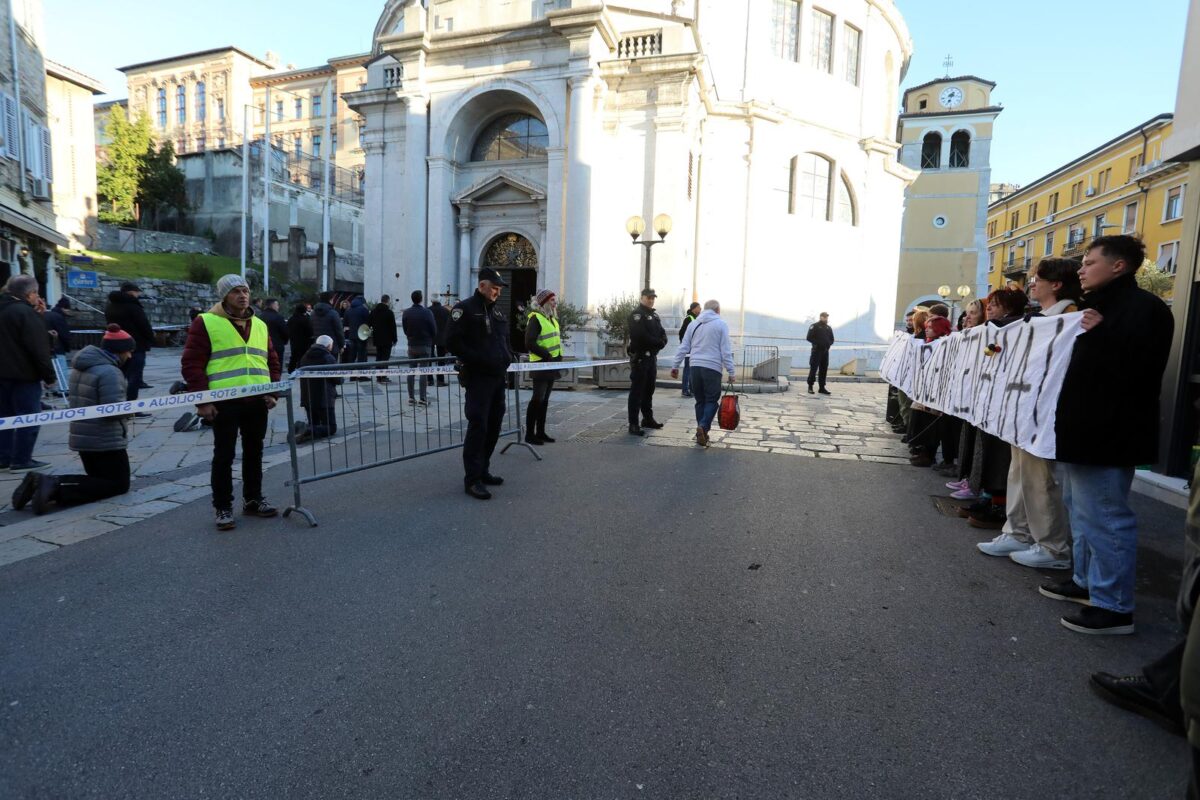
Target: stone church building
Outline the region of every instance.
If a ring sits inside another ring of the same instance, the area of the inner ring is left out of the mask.
[[[523,301],[541,287],[551,287],[566,302],[591,309],[642,288],[646,248],[631,245],[626,220],[641,215],[651,236],[656,215],[669,214],[673,225],[664,243],[652,248],[650,281],[667,324],[676,323],[688,301],[718,298],[734,335],[787,348],[822,311],[829,311],[840,342],[880,343],[893,331],[903,195],[916,173],[897,162],[897,91],[913,50],[905,23],[891,0],[621,0],[389,0],[379,17],[365,88],[343,99],[365,118],[365,292],[372,300],[385,293],[405,299],[414,287],[452,299],[473,293],[478,268],[493,265],[511,278],[506,302]]]

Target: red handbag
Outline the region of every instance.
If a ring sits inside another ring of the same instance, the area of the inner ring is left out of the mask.
[[[733,392],[731,383],[730,390],[721,397],[717,418],[720,429],[729,431],[736,430],[740,420],[739,395]]]

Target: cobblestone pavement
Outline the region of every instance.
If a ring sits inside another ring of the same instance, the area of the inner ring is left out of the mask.
[[[208,430],[176,433],[172,426],[180,414],[165,410],[149,418],[131,420],[132,433],[129,450],[133,479],[130,493],[103,502],[59,510],[41,517],[10,508],[11,495],[22,476],[0,471],[0,565],[47,552],[115,530],[210,495],[209,480],[212,439]],[[778,455],[907,464],[905,449],[883,421],[885,393],[880,383],[834,383],[832,396],[808,395],[804,390],[744,396],[739,430],[712,432],[712,447],[751,450]],[[302,470],[338,468],[378,458],[381,432],[391,431],[391,445],[425,448],[437,445],[439,433],[461,429],[460,391],[453,381],[436,392],[439,401],[426,408],[411,408],[404,398],[405,384],[345,383],[339,410],[339,437],[302,449]],[[695,447],[693,401],[661,386],[654,397],[658,416],[665,426],[662,430],[648,430],[645,439],[627,435],[625,390],[598,390],[585,386],[553,393],[548,427],[557,437],[581,442],[644,446]],[[82,471],[77,458],[67,447],[68,425],[58,424],[41,429],[34,457],[50,463],[49,472],[60,474]],[[153,351],[147,365],[144,397],[161,396],[178,377],[178,349]],[[264,458],[264,469],[288,463],[286,414],[282,404],[271,416]],[[510,413],[507,428],[516,427]]]

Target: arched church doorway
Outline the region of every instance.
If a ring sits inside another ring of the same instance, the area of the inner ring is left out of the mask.
[[[510,321],[511,342],[514,352],[525,352],[524,331],[529,301],[537,292],[538,256],[531,242],[523,236],[510,232],[496,237],[488,246],[484,253],[483,266],[496,269],[508,284],[498,302]]]

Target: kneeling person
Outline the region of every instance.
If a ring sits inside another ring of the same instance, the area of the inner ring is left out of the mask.
[[[86,475],[51,475],[32,472],[26,475],[13,495],[13,507],[19,510],[31,502],[34,514],[42,515],[53,502],[65,506],[92,502],[127,493],[130,487],[130,468],[127,450],[128,440],[127,415],[75,421],[70,422],[68,446],[79,453]],[[116,324],[109,324],[99,347],[90,344],[75,356],[69,376],[69,401],[72,409],[126,401],[127,382],[121,368],[133,355],[137,342]]]
[[[342,378],[320,378],[314,377],[300,379],[301,406],[305,409],[308,420],[307,430],[296,436],[297,443],[323,438],[335,435],[337,430],[335,404],[336,386],[344,382]],[[299,361],[299,367],[337,364],[337,359],[333,353],[334,343],[331,337],[322,334]]]

